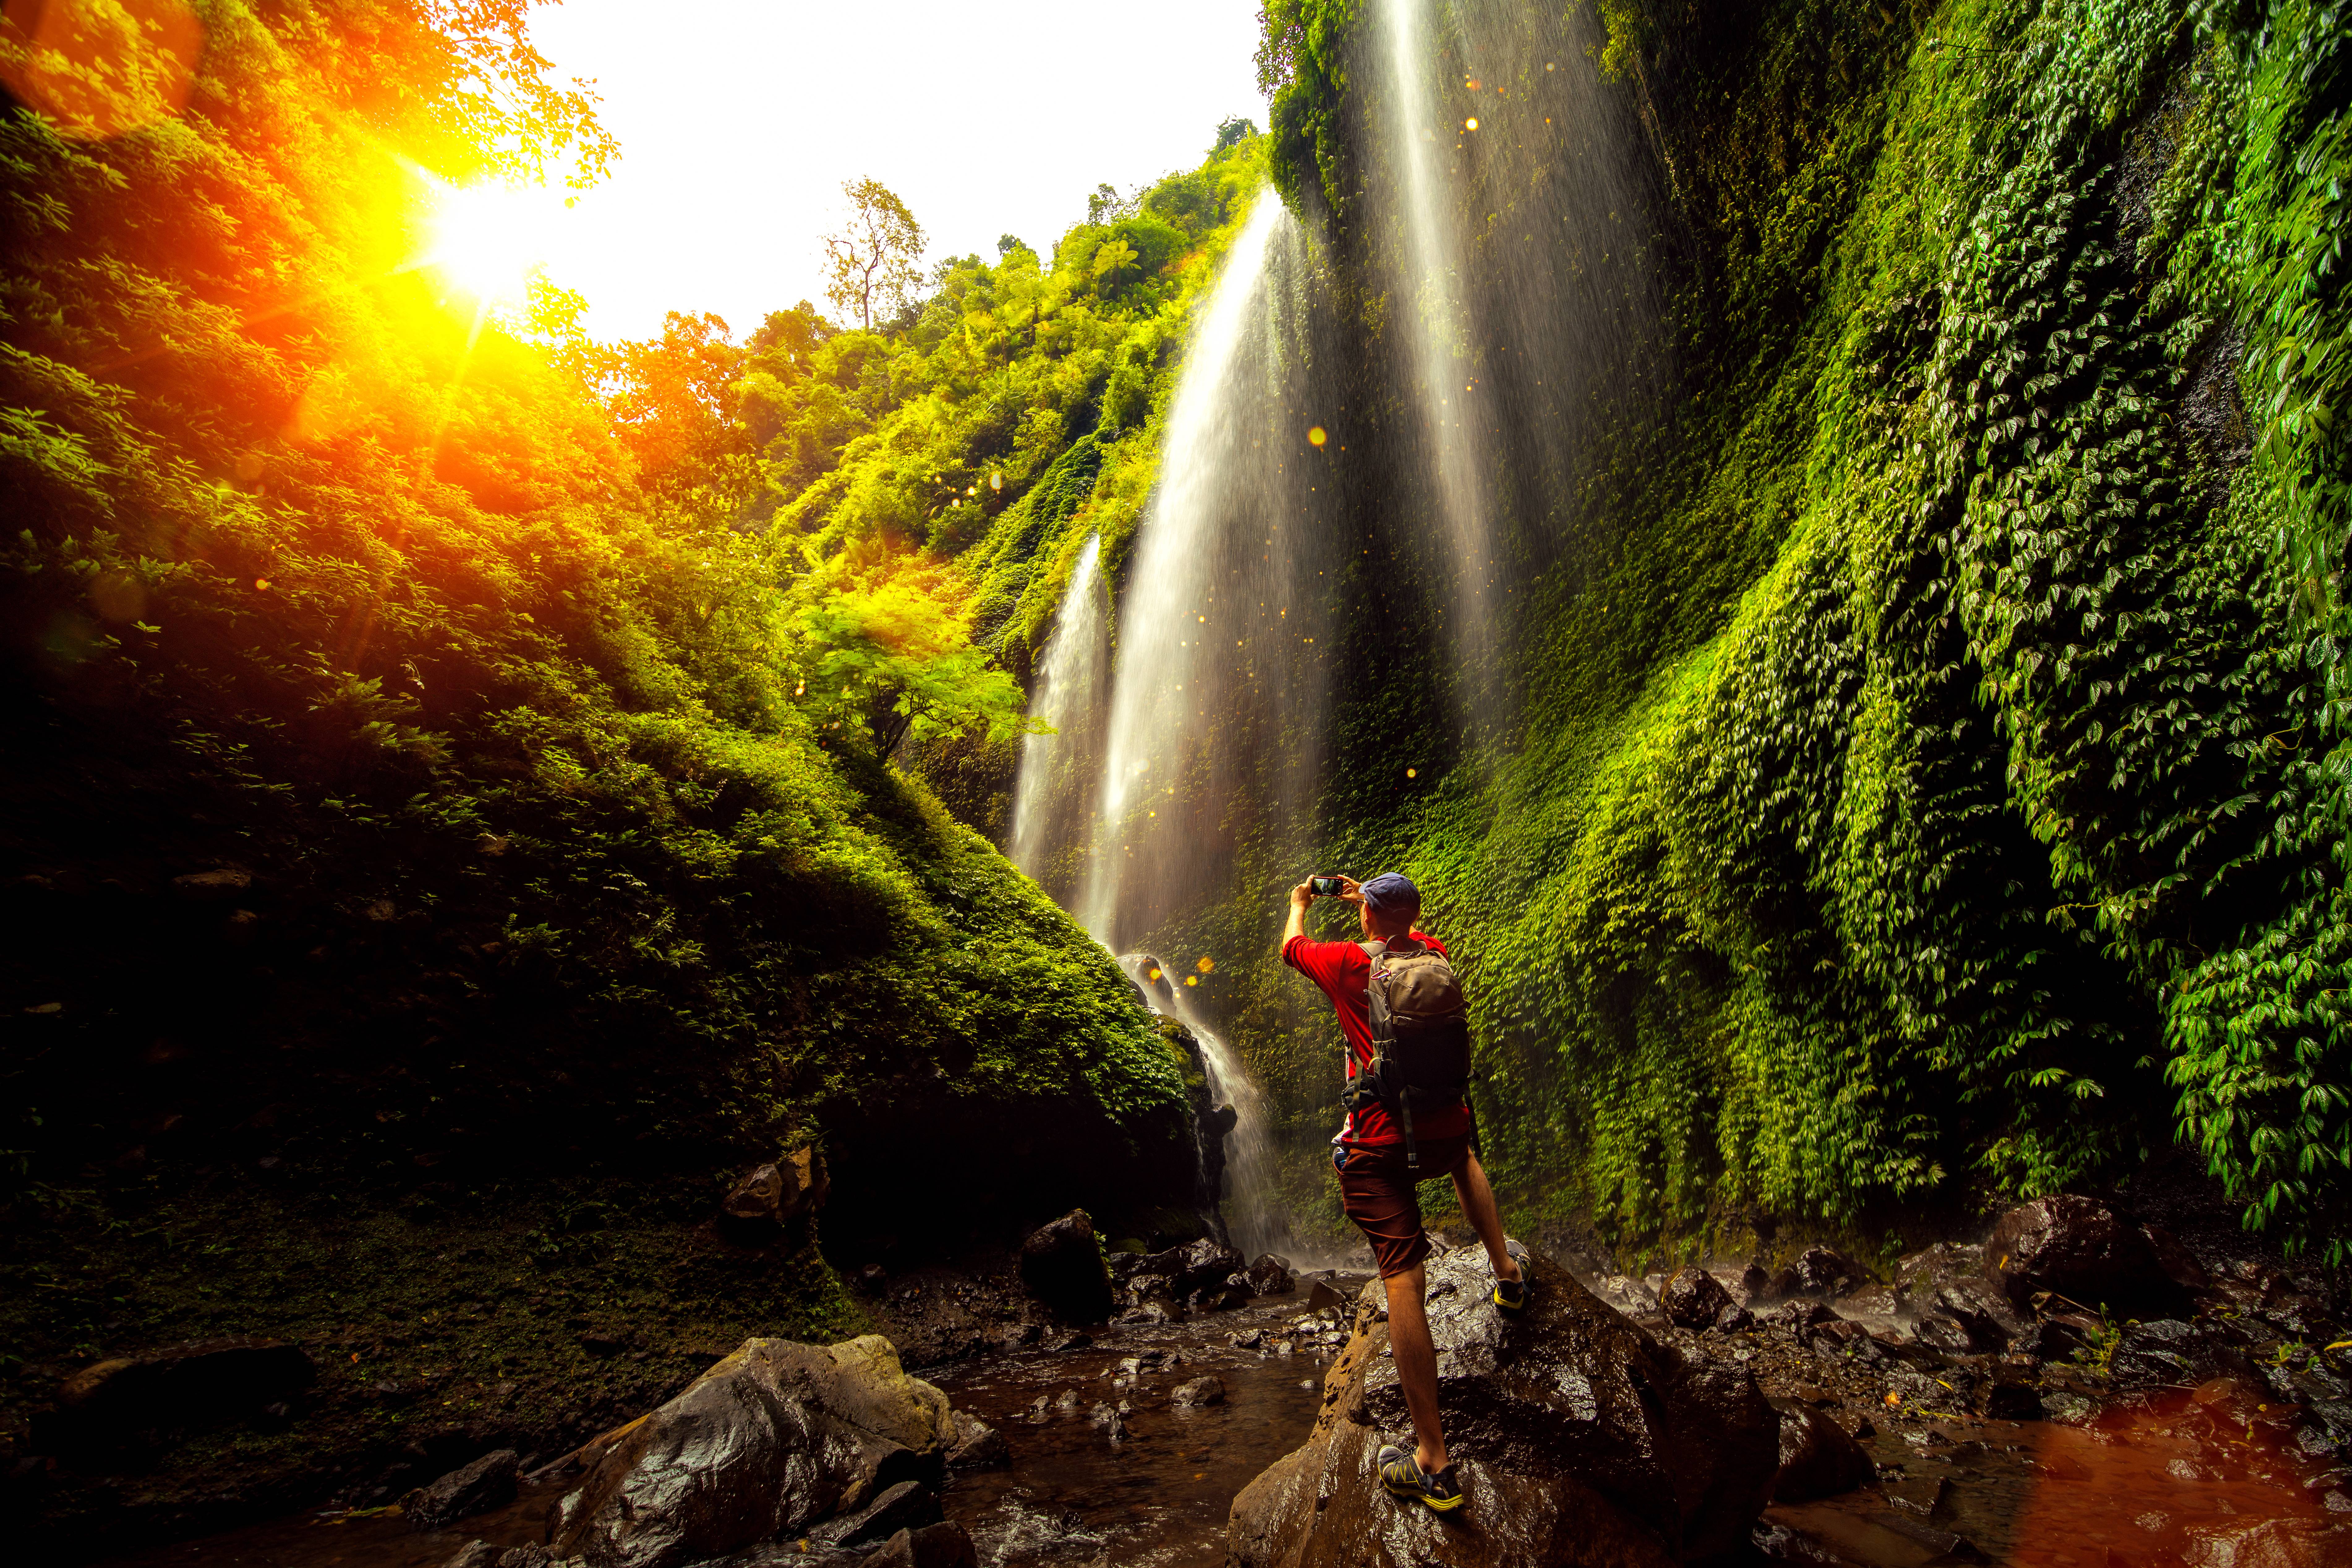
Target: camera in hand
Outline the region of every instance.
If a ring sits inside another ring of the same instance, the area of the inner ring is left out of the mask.
[[[1344,879],[1337,876],[1316,876],[1309,879],[1309,890],[1315,897],[1338,897],[1343,894]]]

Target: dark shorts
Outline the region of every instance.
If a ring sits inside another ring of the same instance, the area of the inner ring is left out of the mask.
[[[1409,1172],[1402,1142],[1369,1149],[1333,1147],[1346,1215],[1362,1230],[1372,1247],[1380,1274],[1385,1279],[1409,1271],[1425,1258],[1432,1247],[1423,1227],[1415,1183],[1457,1174],[1473,1149],[1471,1132],[1452,1137],[1418,1142],[1419,1166]]]

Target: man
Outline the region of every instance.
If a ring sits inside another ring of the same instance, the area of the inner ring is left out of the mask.
[[[1419,1168],[1408,1171],[1404,1133],[1384,1105],[1373,1100],[1349,1112],[1332,1145],[1346,1212],[1370,1241],[1387,1295],[1391,1353],[1414,1427],[1415,1450],[1383,1446],[1379,1458],[1382,1482],[1391,1492],[1445,1511],[1464,1503],[1440,1426],[1434,1351],[1425,1312],[1425,1258],[1430,1249],[1415,1188],[1416,1181],[1451,1175],[1460,1205],[1486,1247],[1496,1281],[1493,1300],[1497,1310],[1515,1316],[1526,1307],[1532,1284],[1508,1252],[1491,1189],[1473,1146],[1473,1131],[1467,1105],[1413,1111]],[[1293,889],[1283,945],[1284,961],[1320,984],[1335,1006],[1346,1039],[1348,1078],[1369,1070],[1374,1059],[1374,1037],[1367,994],[1373,961],[1358,942],[1314,942],[1305,935],[1306,914],[1316,896],[1310,881]],[[1361,883],[1341,877],[1339,898],[1359,905],[1362,934],[1394,954],[1429,950],[1446,957],[1444,947],[1415,928],[1421,901],[1417,887],[1402,874],[1385,873]]]

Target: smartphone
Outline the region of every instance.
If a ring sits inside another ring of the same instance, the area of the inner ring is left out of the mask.
[[[1318,897],[1340,897],[1344,890],[1344,879],[1337,876],[1315,876],[1309,879],[1310,893]]]

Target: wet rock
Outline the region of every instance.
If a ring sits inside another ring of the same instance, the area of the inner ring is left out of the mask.
[[[519,1457],[513,1449],[499,1449],[403,1496],[400,1505],[404,1521],[415,1531],[438,1530],[461,1520],[503,1506],[513,1500],[517,1488]]]
[[[1845,1294],[1870,1280],[1870,1271],[1855,1261],[1830,1247],[1815,1247],[1804,1250],[1791,1266],[1800,1291],[1834,1298]]]
[[[1778,1434],[1780,1463],[1770,1497],[1775,1504],[1803,1502],[1844,1493],[1875,1481],[1876,1466],[1857,1441],[1824,1414],[1790,1404],[1780,1405]]]
[[[869,1263],[857,1270],[855,1279],[857,1288],[863,1292],[869,1295],[881,1295],[887,1288],[887,1273],[880,1265]]]
[[[308,1387],[317,1374],[312,1362],[299,1346],[250,1336],[233,1336],[168,1346],[134,1356],[103,1361],[77,1373],[58,1389],[56,1411],[41,1417],[33,1435],[36,1452],[67,1453],[121,1446],[153,1431],[207,1427],[250,1415]]]
[[[1252,1262],[1246,1271],[1248,1285],[1257,1296],[1290,1295],[1296,1289],[1296,1280],[1290,1261],[1276,1255],[1264,1254]]]
[[[2148,1239],[2105,1205],[2086,1197],[2061,1194],[2034,1200],[2005,1213],[1983,1248],[1987,1274],[2016,1311],[2029,1313],[2044,1292],[2058,1299],[2052,1307],[2146,1316],[2163,1315],[2181,1306],[2186,1295],[2163,1269]]]
[[[1257,1350],[1265,1345],[1265,1335],[1263,1330],[1252,1329],[1245,1331],[1236,1331],[1228,1335],[1228,1342],[1237,1348],[1244,1350]]]
[[[1642,1282],[1623,1274],[1600,1277],[1593,1281],[1591,1293],[1615,1310],[1628,1314],[1656,1311],[1658,1305],[1656,1296]]]
[[[2193,1385],[2215,1377],[2235,1374],[2252,1377],[2253,1370],[2244,1354],[2221,1332],[2207,1326],[2177,1319],[2160,1319],[2126,1324],[2119,1331],[2108,1371],[2116,1387],[2126,1390]]]
[[[1743,1268],[1737,1288],[1738,1298],[1743,1305],[1752,1305],[1763,1299],[1769,1284],[1769,1275],[1760,1267],[1751,1263]]]
[[[1003,1435],[994,1428],[964,1411],[955,1411],[951,1413],[954,1432],[953,1443],[947,1455],[947,1463],[952,1468],[982,1468],[1000,1466],[1009,1461],[1009,1451]]]
[[[1993,1383],[1986,1389],[1983,1413],[1991,1419],[2017,1421],[2041,1420],[2045,1414],[2040,1392],[2031,1384],[2023,1382],[2003,1380]]]
[[[497,1568],[503,1550],[488,1542],[477,1539],[468,1542],[446,1561],[442,1568]]]
[[[940,1521],[941,1515],[938,1492],[919,1480],[908,1479],[891,1485],[862,1508],[841,1514],[806,1531],[812,1543],[851,1548],[883,1542],[894,1534]]]
[[[1740,1305],[1727,1305],[1717,1316],[1711,1327],[1717,1331],[1727,1333],[1738,1332],[1753,1327],[1756,1320],[1748,1308]]]
[[[2205,1291],[2214,1285],[2211,1277],[2179,1238],[2161,1226],[2148,1225],[2139,1227],[2160,1268],[2175,1284],[2190,1292]]]
[[[1792,1299],[1771,1314],[1766,1321],[1789,1330],[1801,1339],[1811,1337],[1811,1332],[1820,1326],[1843,1321],[1833,1310],[1822,1303]]]
[[[1221,1289],[1234,1275],[1243,1274],[1246,1287],[1245,1262],[1238,1252],[1204,1237],[1176,1250],[1169,1271],[1172,1277],[1172,1288],[1178,1295]]]
[[[822,1209],[829,1190],[829,1178],[821,1156],[814,1148],[802,1148],[778,1163],[760,1164],[736,1184],[721,1203],[723,1215],[740,1226],[782,1226]]]
[[[1024,1284],[1031,1294],[1060,1316],[1079,1321],[1098,1321],[1108,1316],[1112,1304],[1111,1288],[1090,1215],[1085,1210],[1074,1210],[1033,1232],[1022,1244],[1019,1267]]]
[[[1328,1310],[1343,1310],[1349,1305],[1348,1299],[1338,1290],[1328,1279],[1317,1279],[1308,1296],[1307,1311],[1314,1312]]]
[[[881,1549],[860,1559],[861,1568],[979,1568],[975,1544],[962,1527],[951,1521],[941,1521],[918,1530],[901,1531],[888,1540]]]
[[[824,1348],[773,1339],[752,1339],[660,1408],[589,1444],[587,1474],[551,1511],[548,1542],[560,1558],[584,1557],[593,1568],[667,1568],[726,1553],[866,1504],[903,1480],[936,1485],[956,1436],[947,1398],[939,1390],[905,1373],[888,1340],[869,1336]]]
[[[1533,1262],[1538,1288],[1524,1318],[1506,1320],[1491,1307],[1484,1255],[1466,1247],[1431,1265],[1429,1310],[1449,1444],[1471,1504],[1456,1516],[1398,1508],[1379,1485],[1371,1461],[1382,1441],[1408,1440],[1410,1425],[1381,1325],[1361,1313],[1357,1332],[1327,1379],[1322,1408],[1307,1444],[1259,1476],[1234,1503],[1227,1546],[1232,1568],[1358,1568],[1366,1563],[1565,1563],[1654,1567],[1725,1552],[1743,1543],[1779,1470],[1778,1418],[1744,1369],[1683,1362],[1549,1262]]]
[[[1697,1266],[1684,1268],[1666,1281],[1659,1296],[1659,1306],[1671,1324],[1694,1331],[1709,1326],[1725,1311],[1734,1306],[1729,1294],[1712,1274]]]
[[[1998,1354],[2009,1346],[2010,1335],[2000,1323],[1974,1299],[1948,1287],[1938,1291],[1918,1323],[1915,1333],[1921,1342],[1953,1353]]]
[[[1213,1374],[1205,1374],[1179,1385],[1173,1392],[1171,1398],[1171,1405],[1177,1408],[1194,1408],[1223,1405],[1227,1394],[1222,1381]]]
[[[554,1560],[546,1546],[533,1543],[507,1549],[498,1556],[498,1568],[550,1568]]]
[[[1195,1298],[1198,1306],[1206,1310],[1230,1310],[1247,1305],[1255,1294],[1245,1275],[1236,1272],[1216,1286],[1203,1289]]]

